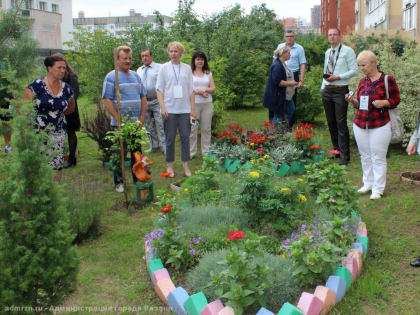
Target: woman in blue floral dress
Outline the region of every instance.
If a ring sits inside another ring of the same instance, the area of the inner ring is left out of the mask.
[[[73,91],[69,85],[62,81],[64,75],[66,71],[66,64],[64,58],[59,56],[51,56],[43,60],[48,72],[46,77],[37,79],[31,83],[25,91],[24,97],[24,101],[35,100],[35,121],[37,129],[45,131],[48,137],[47,142],[48,148],[46,154],[51,158],[49,164],[52,167],[57,171],[53,179],[55,181],[60,181],[64,159],[64,150],[66,130],[66,121],[65,116],[74,111],[75,105]]]

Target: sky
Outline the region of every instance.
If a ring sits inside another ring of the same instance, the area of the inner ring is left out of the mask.
[[[136,12],[145,15],[153,14],[153,10],[157,10],[164,15],[172,15],[177,8],[178,4],[178,0],[114,0],[73,0],[73,17],[77,17],[79,11],[85,11],[85,17],[123,16],[127,16],[130,9],[135,9]],[[238,3],[244,8],[246,12],[249,12],[252,6],[259,5],[266,3],[267,8],[274,10],[278,18],[289,17],[302,17],[306,19],[309,24],[310,20],[310,9],[315,5],[319,5],[322,0],[267,0],[263,1],[253,0],[196,0],[193,6],[194,10],[200,15],[211,14],[222,11],[223,8],[230,7]]]

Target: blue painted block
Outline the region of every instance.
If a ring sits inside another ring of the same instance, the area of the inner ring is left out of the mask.
[[[270,311],[263,307],[257,312],[257,314],[255,315],[274,315],[274,313]]]
[[[336,302],[339,302],[344,297],[346,289],[346,281],[342,278],[338,276],[329,276],[325,286],[326,287],[330,289],[336,293]]]
[[[362,255],[364,252],[363,244],[361,243],[355,242],[357,243],[353,243],[352,248],[353,249],[358,249],[361,253]]]
[[[187,313],[183,305],[188,300],[189,296],[185,289],[181,287],[176,288],[176,289],[169,293],[167,300],[168,305],[170,306],[173,311],[179,315],[187,315]]]

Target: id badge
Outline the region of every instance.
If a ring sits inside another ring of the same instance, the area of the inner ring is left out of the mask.
[[[173,90],[174,92],[174,98],[176,99],[183,98],[183,93],[182,86],[180,85],[175,85]]]
[[[361,96],[360,99],[360,104],[359,109],[362,110],[368,110],[369,96]]]

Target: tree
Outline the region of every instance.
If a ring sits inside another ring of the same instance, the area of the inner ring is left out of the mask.
[[[41,134],[37,134],[33,128],[33,120],[30,118],[33,110],[32,104],[22,105],[21,99],[17,97],[23,91],[23,86],[17,78],[20,66],[26,62],[18,59],[24,53],[15,55],[17,68],[2,73],[10,84],[10,89],[15,98],[11,102],[15,109],[13,123],[14,130],[13,145],[14,150],[9,154],[8,161],[1,167],[2,180],[0,184],[0,307],[9,306],[32,306],[34,311],[40,312],[47,307],[57,304],[64,295],[74,288],[78,266],[77,253],[71,243],[73,239],[69,227],[63,191],[57,184],[51,182],[52,172],[47,166],[46,158],[39,150],[44,144]],[[28,41],[29,28],[26,28],[26,22],[14,11],[1,13],[8,23],[0,23],[0,40],[7,45],[18,43],[17,52],[24,51],[31,57],[33,45],[24,46]],[[30,64],[30,68],[26,69],[27,74],[35,65]],[[25,37],[24,43],[18,41]],[[5,60],[11,64],[15,61]]]

